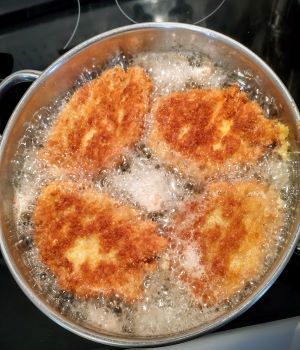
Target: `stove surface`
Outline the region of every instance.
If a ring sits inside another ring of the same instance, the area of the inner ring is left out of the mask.
[[[169,20],[192,23],[218,31],[237,40],[255,52],[270,65],[286,85],[299,107],[300,103],[300,53],[297,44],[297,30],[300,11],[300,2],[293,0],[267,0],[263,1],[215,0],[172,1],[104,0],[12,0],[0,2],[0,79],[4,78],[12,72],[22,69],[32,69],[43,70],[57,58],[72,47],[93,36],[111,29],[136,22]],[[14,281],[2,258],[0,260],[0,349],[55,349],[59,350],[72,349],[108,349],[109,347],[83,339],[61,328],[39,311],[27,298]],[[226,330],[300,315],[300,290],[298,278],[300,269],[300,256],[294,255],[283,272],[275,283],[263,297],[245,313],[221,329]],[[0,134],[4,129],[6,122],[19,99],[28,87],[28,84],[19,84],[6,95],[0,102],[1,107]],[[77,14],[80,3],[80,16]]]

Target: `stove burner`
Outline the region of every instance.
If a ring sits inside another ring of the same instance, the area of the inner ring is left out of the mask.
[[[123,15],[133,23],[150,22],[164,22],[166,21],[187,23],[194,24],[198,24],[203,22],[213,15],[222,7],[226,0],[202,0],[197,2],[185,0],[166,0],[162,1],[158,0],[137,0],[133,1],[121,0],[114,0],[117,6]]]

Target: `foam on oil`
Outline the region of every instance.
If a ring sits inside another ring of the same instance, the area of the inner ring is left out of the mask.
[[[144,283],[144,298],[130,305],[118,298],[105,298],[101,296],[94,299],[82,300],[59,288],[53,275],[40,261],[33,237],[34,233],[31,218],[36,199],[42,187],[54,179],[65,179],[64,174],[45,167],[38,159],[37,152],[41,148],[58,113],[73,93],[69,91],[64,98],[56,101],[50,107],[40,110],[35,117],[35,123],[29,125],[21,142],[14,161],[16,170],[13,181],[15,188],[15,217],[17,225],[17,234],[16,243],[23,255],[23,259],[29,270],[35,284],[45,296],[49,303],[59,309],[61,313],[78,322],[103,331],[120,334],[127,333],[142,336],[154,336],[175,333],[204,324],[224,313],[253,292],[261,276],[257,276],[254,280],[245,282],[245,286],[230,299],[220,305],[209,307],[200,300],[195,300],[186,285],[180,280],[176,266],[179,262],[194,278],[204,273],[199,258],[201,254],[192,242],[176,250],[170,246],[159,260],[157,271],[146,276]],[[133,150],[124,156],[123,162],[119,168],[103,172],[93,179],[96,189],[108,192],[116,199],[138,209],[146,217],[157,222],[163,234],[170,224],[170,218],[182,201],[205,188],[205,183],[198,184],[190,182],[174,169],[167,169],[159,160],[152,157],[151,150],[146,149],[142,142]],[[169,53],[147,53],[134,56],[129,60],[123,55],[113,58],[106,67],[120,65],[126,69],[130,64],[143,66],[153,80],[155,87],[153,98],[175,91],[181,91],[195,87],[216,88],[235,83],[263,108],[267,117],[272,118],[277,117],[277,107],[273,98],[265,95],[259,88],[257,81],[249,72],[237,70],[230,73],[215,63],[208,57],[201,54],[167,52]],[[292,218],[293,199],[296,194],[291,178],[298,161],[290,160],[283,161],[277,156],[266,156],[254,168],[228,169],[227,179],[251,178],[266,181],[281,193],[285,217],[282,227],[269,244],[274,248],[266,257],[262,275],[268,271],[281,248],[285,245],[288,225]],[[92,70],[83,72],[74,86],[74,90],[101,73],[95,66]]]

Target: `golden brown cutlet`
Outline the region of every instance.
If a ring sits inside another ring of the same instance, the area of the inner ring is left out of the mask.
[[[103,168],[110,168],[120,161],[122,153],[137,142],[142,135],[145,115],[149,111],[150,97],[152,89],[152,83],[141,67],[131,67],[125,72],[120,66],[104,71],[101,76],[87,83],[78,89],[60,112],[46,142],[43,150],[39,152],[40,157],[45,160],[51,165],[68,173],[76,174],[81,170],[87,173],[94,173]]]
[[[278,193],[271,188],[267,184],[254,181],[245,181],[234,183],[218,182],[209,184],[203,197],[195,197],[182,204],[173,219],[173,229],[170,230],[169,235],[174,251],[179,250],[177,266],[180,272],[180,277],[189,287],[194,296],[202,302],[211,305],[221,302],[230,297],[239,290],[243,290],[247,281],[257,278],[262,273],[267,252],[274,248],[275,235],[282,222],[282,204]]]
[[[288,144],[287,140],[288,128],[279,122],[265,118],[263,111],[257,103],[249,100],[246,95],[236,87],[232,86],[224,89],[195,89],[184,92],[177,92],[160,98],[156,103],[152,111],[153,117],[153,123],[150,133],[148,143],[155,155],[167,164],[180,170],[184,175],[193,177],[199,180],[204,178],[222,174],[231,171],[230,166],[236,165],[254,164],[266,151],[268,147],[272,148],[282,156],[286,156]]]
[[[55,181],[44,187],[37,200],[33,216],[33,220],[35,229],[34,238],[41,260],[57,278],[58,283],[61,288],[73,293],[79,297],[95,297],[101,295],[109,296],[116,295],[129,302],[141,297],[143,292],[142,286],[145,274],[156,269],[157,258],[166,246],[166,239],[158,235],[158,228],[153,222],[140,219],[138,212],[124,205],[120,205],[110,198],[107,194],[98,192],[87,187],[83,184],[79,185],[71,182]]]

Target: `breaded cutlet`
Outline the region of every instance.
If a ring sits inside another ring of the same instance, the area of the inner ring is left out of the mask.
[[[267,184],[249,180],[235,183],[218,182],[209,184],[203,197],[195,197],[183,203],[174,216],[172,226],[168,234],[173,246],[174,251],[178,251],[178,256],[175,260],[180,273],[180,277],[188,286],[193,295],[201,302],[210,305],[220,303],[245,287],[247,281],[255,280],[262,273],[267,253],[274,249],[275,235],[282,222],[282,205],[279,194]]]
[[[83,184],[79,185],[72,182],[54,181],[42,189],[37,201],[33,215],[34,231],[34,240],[38,249],[41,261],[45,264],[56,277],[60,288],[73,293],[78,297],[96,297],[100,295],[109,296],[116,295],[129,302],[141,297],[143,293],[143,281],[146,274],[156,269],[158,257],[166,246],[166,239],[159,236],[157,227],[153,222],[140,219],[138,212],[127,206],[118,204],[106,194],[87,187]]]
[[[237,87],[233,86],[222,89],[194,89],[184,92],[178,92],[159,98],[152,109],[153,121],[149,136],[148,143],[154,154],[168,165],[181,171],[184,175],[192,177],[197,180],[220,175],[231,171],[230,166],[235,165],[253,165],[268,149],[272,149],[283,157],[286,157],[288,144],[287,140],[288,128],[278,121],[267,119],[261,107],[255,102],[249,100],[245,93],[240,91]]]
[[[150,97],[152,89],[152,83],[141,67],[130,67],[126,72],[120,67],[115,67],[105,71],[97,78],[87,83],[78,89],[59,113],[46,141],[43,150],[39,151],[39,156],[49,164],[67,173],[76,174],[79,170],[91,175],[104,168],[110,168],[119,162],[124,151],[134,145],[142,135],[145,115],[149,111]]]

